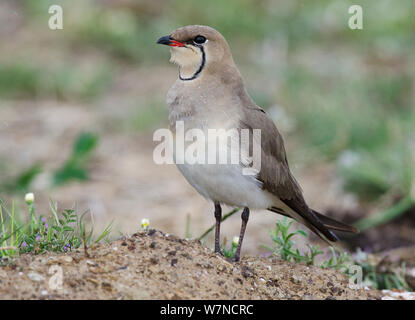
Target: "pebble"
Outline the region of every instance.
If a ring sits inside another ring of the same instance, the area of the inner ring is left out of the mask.
[[[226,271],[226,267],[222,265],[219,265],[218,267],[218,271],[222,272]]]
[[[56,257],[49,257],[46,262],[47,265],[53,265],[58,263],[58,261]]]
[[[302,278],[298,276],[294,275],[291,276],[291,281],[296,284],[302,283],[301,282]]]
[[[36,281],[37,282],[45,280],[45,278],[41,275],[37,273],[33,272],[29,272],[28,274],[28,278],[33,281]]]
[[[70,256],[63,256],[61,259],[63,263],[70,264],[73,260],[74,259]]]
[[[34,270],[38,269],[39,267],[39,265],[34,261],[29,264],[29,269]]]

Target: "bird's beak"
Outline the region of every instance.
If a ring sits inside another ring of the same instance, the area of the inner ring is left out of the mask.
[[[159,38],[157,42],[158,44],[162,44],[174,47],[184,47],[184,44],[171,38],[170,36],[164,36],[160,38]]]

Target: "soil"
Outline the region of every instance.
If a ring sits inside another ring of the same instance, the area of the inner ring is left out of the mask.
[[[7,299],[227,299],[381,299],[383,294],[379,291],[366,289],[350,289],[348,279],[341,272],[293,263],[274,258],[259,258],[245,255],[239,263],[230,262],[202,245],[198,240],[183,239],[152,229],[147,232],[140,232],[107,244],[99,244],[89,248],[87,257],[83,250],[77,250],[65,254],[25,255],[18,257],[6,266],[0,267],[0,299]],[[58,273],[54,274],[58,268],[62,271],[62,288],[55,282]]]

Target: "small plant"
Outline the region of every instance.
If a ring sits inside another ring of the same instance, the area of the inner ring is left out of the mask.
[[[0,200],[0,257],[11,257],[17,254],[29,253],[39,254],[47,252],[66,252],[83,246],[86,255],[88,255],[87,248],[91,243],[98,243],[109,235],[111,228],[111,224],[105,228],[99,237],[93,240],[93,227],[87,230],[84,222],[86,213],[79,216],[75,210],[65,210],[58,216],[56,205],[52,201],[50,205],[52,213],[51,217],[45,217],[41,215],[36,218],[34,203],[34,198],[33,194],[27,194],[25,198],[29,213],[29,218],[27,223],[23,222],[17,217],[14,202],[10,211]]]
[[[143,231],[147,231],[149,227],[150,222],[149,219],[145,218],[144,217],[141,221],[141,227]]]
[[[373,259],[369,258],[368,254],[358,249],[354,259],[354,263],[358,265],[362,268],[363,276],[363,283],[364,285],[373,287],[379,290],[385,289],[390,290],[394,288],[400,290],[412,291],[405,278],[406,271],[404,262],[399,268],[386,268],[382,267],[382,261],[378,263],[374,263]]]
[[[322,263],[321,263],[320,267],[324,269],[328,269],[329,268],[337,270],[342,270],[344,273],[349,274],[348,270],[349,270],[348,266],[352,263],[352,259],[347,252],[337,253],[335,249],[332,247],[330,247],[331,257],[327,260]]]
[[[320,268],[338,270],[351,277],[354,273],[351,269],[351,266],[359,266],[362,271],[363,285],[370,286],[379,289],[390,289],[411,290],[405,279],[405,270],[404,266],[392,269],[384,268],[380,267],[380,264],[376,265],[369,259],[367,254],[358,249],[355,259],[346,252],[341,252],[330,246],[331,257],[319,264]],[[298,248],[294,249],[295,242],[292,238],[296,235],[308,236],[303,230],[298,230],[294,232],[288,232],[294,220],[288,220],[285,216],[282,221],[277,221],[275,229],[270,232],[271,237],[274,243],[274,247],[265,247],[270,250],[272,255],[281,257],[282,259],[299,263],[305,263],[308,265],[316,265],[315,258],[319,255],[325,253],[319,249],[319,246],[308,245],[309,251],[303,254]]]
[[[228,250],[226,247],[226,237],[224,240],[223,246],[221,247],[223,254],[226,258],[233,258],[234,255],[238,246],[239,241],[239,237],[237,237],[235,236],[232,241],[231,246]]]
[[[293,248],[294,242],[291,238],[296,235],[307,237],[307,233],[302,230],[298,230],[294,232],[289,232],[289,229],[294,221],[290,219],[290,221],[285,217],[281,220],[276,222],[276,228],[270,232],[270,236],[274,243],[274,247],[265,247],[271,251],[273,255],[279,255],[283,260],[299,262],[303,262],[307,264],[315,264],[315,257],[323,253],[324,252],[320,251],[318,246],[308,245],[309,249],[309,253],[301,253],[298,248],[295,249]]]

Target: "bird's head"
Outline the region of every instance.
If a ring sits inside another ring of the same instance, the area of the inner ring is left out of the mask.
[[[207,26],[194,25],[190,25],[175,30],[169,35],[160,38],[157,43],[170,46],[171,56],[170,61],[179,65],[179,75],[182,80],[192,80],[200,76],[204,71],[209,70],[219,69],[221,64],[229,63],[233,63],[229,47],[224,37],[219,32],[212,28]]]

